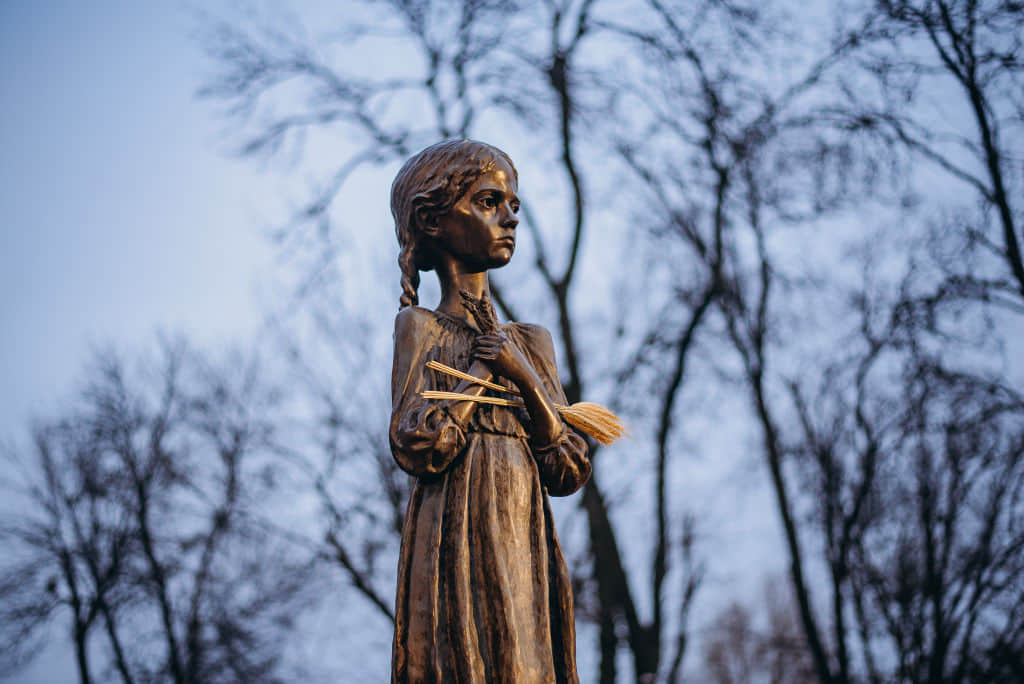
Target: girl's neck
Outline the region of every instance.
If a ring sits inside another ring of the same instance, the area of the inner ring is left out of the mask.
[[[447,264],[437,269],[441,290],[441,301],[436,309],[465,319],[468,314],[460,293],[464,292],[476,299],[485,299],[490,300],[489,282],[486,270],[470,272],[459,268],[451,268],[452,264]]]

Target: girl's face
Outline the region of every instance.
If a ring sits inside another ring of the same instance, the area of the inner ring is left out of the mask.
[[[517,215],[519,204],[515,175],[508,163],[499,158],[495,160],[491,169],[480,176],[457,201],[450,211],[438,218],[435,227],[438,247],[459,261],[471,271],[480,271],[502,266],[510,262],[515,246],[515,229],[518,223]]]

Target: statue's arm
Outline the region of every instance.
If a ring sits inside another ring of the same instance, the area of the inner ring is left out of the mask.
[[[572,427],[566,424],[559,414],[558,427],[554,437],[546,441],[539,440],[534,434],[533,452],[542,482],[552,496],[565,496],[573,493],[583,486],[590,477],[592,468],[589,456],[589,446],[585,437]],[[528,326],[532,355],[531,364],[540,380],[541,386],[554,404],[566,405],[567,401],[558,376],[553,342],[550,334],[545,328],[538,326]]]
[[[396,317],[394,341],[395,345],[392,375],[392,412],[389,431],[389,439],[393,455],[400,466],[414,476],[437,475],[444,471],[461,451],[465,443],[464,431],[476,406],[472,401],[443,401],[425,399],[419,394],[426,389],[437,389],[429,385],[429,375],[425,365],[427,353],[436,340],[436,322],[420,311],[406,307]],[[454,391],[471,395],[483,394],[485,387],[464,381]],[[490,368],[477,360],[467,372],[477,377],[491,379]]]

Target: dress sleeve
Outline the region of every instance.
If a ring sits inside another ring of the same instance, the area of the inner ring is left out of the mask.
[[[401,468],[412,475],[421,477],[440,474],[449,466],[465,445],[464,432],[441,404],[422,398],[420,392],[434,387],[428,386],[428,374],[425,365],[427,355],[438,340],[436,321],[424,317],[414,309],[405,308],[396,316],[394,361],[392,375],[392,411],[389,433],[390,445],[394,457]]]
[[[563,421],[562,432],[549,444],[533,444],[533,454],[538,466],[540,478],[551,496],[566,496],[575,492],[586,483],[591,473],[591,462],[588,455],[589,449],[586,439],[578,432]],[[531,361],[542,380],[549,397],[557,404],[565,405],[567,401],[560,381],[558,377],[552,340],[549,332],[540,326],[523,326]]]

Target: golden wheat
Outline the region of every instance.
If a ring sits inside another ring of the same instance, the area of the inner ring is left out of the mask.
[[[628,434],[628,430],[617,415],[604,406],[591,402],[579,402],[568,406],[555,403],[555,408],[568,424],[592,437],[602,444],[607,445]],[[420,393],[424,398],[431,399],[463,400],[496,405],[521,408],[525,405],[522,401],[497,397],[470,395],[453,392],[427,390]],[[483,386],[490,389],[512,394],[520,394],[515,390],[478,378],[435,361],[427,361],[427,367]]]

